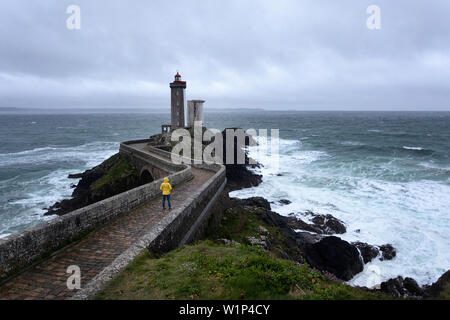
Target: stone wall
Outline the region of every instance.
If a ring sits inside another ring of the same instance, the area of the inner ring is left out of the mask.
[[[14,234],[0,240],[0,279],[5,277],[9,273],[31,263],[41,256],[69,243],[84,233],[106,223],[120,214],[125,213],[150,200],[160,194],[159,186],[162,182],[162,178],[150,183],[82,208]],[[158,168],[167,172],[172,184],[176,185],[192,178],[192,171],[190,167],[185,165],[177,165],[154,157],[139,150],[131,148],[128,143],[121,144],[121,151],[126,150],[129,154],[138,155],[152,165],[158,165]]]
[[[184,206],[179,208],[178,212],[172,212],[164,218],[164,227],[152,243],[149,244],[148,249],[153,252],[158,253],[166,252],[198,239],[202,237],[205,231],[212,212],[211,207],[213,206],[225,187],[226,179],[225,167],[221,165],[209,165],[203,164],[201,165],[192,165],[192,166],[216,172],[217,173],[212,177],[196,192],[189,197],[191,201],[187,201]]]
[[[212,210],[213,206],[218,209],[217,199],[222,196],[222,192],[226,184],[226,171],[225,166],[217,164],[191,164],[192,167],[212,171],[216,174],[208,180],[198,191],[190,196],[191,200],[183,207],[167,216],[164,229],[147,248],[154,252],[166,252],[183,245],[204,237],[212,212],[216,211],[220,213],[220,210]],[[166,158],[171,158],[171,153],[154,147],[150,147],[151,151]],[[214,221],[220,221],[220,217],[215,217]],[[192,160],[184,158],[190,162]]]
[[[127,157],[130,162],[135,166],[140,174],[145,170],[149,171],[152,175],[155,180],[168,176],[171,174],[180,170],[180,166],[164,160],[153,157],[147,153],[141,150],[132,147],[131,144],[145,143],[149,140],[136,140],[134,141],[129,141],[121,143],[119,152]],[[154,153],[158,154],[159,150],[160,149],[149,147]],[[163,156],[167,156],[166,154],[162,154]],[[169,156],[170,159],[170,153]]]

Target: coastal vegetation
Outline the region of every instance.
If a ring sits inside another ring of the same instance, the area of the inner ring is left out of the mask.
[[[312,269],[306,264],[301,265],[292,261],[276,258],[270,253],[257,246],[238,245],[226,245],[206,240],[191,246],[186,246],[170,252],[160,258],[152,257],[146,249],[98,295],[97,299],[226,299],[382,299],[387,297],[380,293],[374,293],[358,288],[354,288],[327,278],[316,270]]]
[[[161,256],[157,256],[145,250],[129,265],[112,280],[102,292],[98,294],[97,299],[386,299],[390,297],[382,293],[349,286],[338,280],[327,276],[302,261],[300,248],[290,243],[291,239],[278,228],[264,221],[264,217],[257,207],[235,207],[226,209],[220,224],[210,229],[205,240],[169,252]],[[270,246],[265,245],[270,241]]]
[[[131,189],[143,184],[135,167],[131,164],[127,158],[119,153],[117,153],[91,169],[81,173],[69,175],[69,178],[80,179],[73,191],[72,198],[59,201],[47,209],[46,215],[54,215],[52,214],[62,215],[80,208],[102,200]]]

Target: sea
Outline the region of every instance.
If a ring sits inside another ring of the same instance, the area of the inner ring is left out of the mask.
[[[272,209],[282,215],[297,214],[301,217],[308,210],[321,214],[331,214],[346,224],[347,232],[339,236],[348,241],[362,241],[373,245],[392,244],[398,253],[391,261],[375,260],[365,266],[365,270],[350,280],[349,284],[367,286],[398,276],[415,278],[421,285],[435,282],[450,266],[450,112],[318,112],[243,110],[205,111],[205,126],[220,130],[230,127],[236,127],[268,130],[268,138],[258,137],[259,146],[249,148],[250,155],[263,165],[256,170],[264,176],[260,186],[232,192],[231,196],[242,198],[260,195],[272,202]],[[69,179],[68,174],[81,172],[98,164],[117,152],[121,141],[146,138],[161,131],[161,124],[170,122],[169,112],[151,112],[124,109],[95,112],[87,110],[71,111],[57,110],[0,112],[0,237],[4,237],[55,217],[44,216],[45,208],[62,199],[70,197],[77,180]],[[271,129],[279,129],[277,162],[271,152]],[[291,200],[289,205],[280,205],[280,199]],[[268,144],[267,153],[259,152],[264,144]]]

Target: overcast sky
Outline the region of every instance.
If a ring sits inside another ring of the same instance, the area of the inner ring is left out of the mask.
[[[205,107],[260,107],[268,109],[331,110],[450,110],[450,2],[443,0],[412,1],[400,0],[221,0],[173,0],[169,1],[145,0],[120,1],[108,0],[40,0],[2,0],[0,4],[0,107],[138,107],[159,108],[169,106],[169,83],[178,69],[187,83],[187,99],[207,99]],[[67,7],[73,3],[81,8],[81,30],[70,30],[66,27]],[[366,25],[368,6],[373,4],[381,7],[381,30],[369,30]]]

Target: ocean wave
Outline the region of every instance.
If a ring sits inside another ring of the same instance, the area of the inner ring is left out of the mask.
[[[376,245],[390,243],[397,249],[397,257],[391,261],[379,261],[378,259],[367,265],[363,271],[348,283],[354,285],[365,285],[371,274],[370,266],[378,268],[380,272],[380,282],[399,275],[416,279],[422,285],[434,282],[450,264],[448,230],[450,230],[450,222],[448,215],[449,200],[446,195],[450,192],[450,186],[438,181],[425,180],[391,181],[378,177],[354,174],[347,167],[337,171],[335,166],[319,168],[312,159],[320,159],[328,155],[317,150],[298,150],[290,154],[280,154],[283,176],[271,175],[262,169],[263,181],[259,186],[232,192],[230,196],[242,198],[261,196],[272,202],[272,210],[281,214],[300,213],[309,210],[322,214],[331,214],[347,224],[347,233],[339,236],[348,241],[361,241]],[[379,169],[403,172],[396,165],[389,163]],[[276,203],[281,199],[287,199],[292,202],[288,205],[280,205]]]
[[[442,166],[432,163],[426,162],[422,162],[418,164],[423,167],[428,169],[432,169],[440,171],[450,171],[450,166]]]
[[[0,167],[8,170],[12,167],[19,169],[24,168],[23,173],[8,180],[0,181],[0,185],[2,206],[0,224],[0,234],[12,233],[53,218],[53,216],[44,216],[45,210],[43,209],[52,205],[57,201],[71,197],[73,190],[70,186],[77,180],[67,178],[70,173],[81,172],[100,163],[117,152],[118,143],[112,142],[92,142],[87,144],[70,147],[55,147],[51,146],[22,151],[8,156],[0,155]],[[33,169],[37,174],[29,175],[29,169]]]
[[[340,144],[346,146],[363,146],[366,144],[356,141],[343,141],[345,142],[341,142]]]
[[[93,142],[77,146],[69,147],[54,147],[50,146],[21,151],[20,152],[12,153],[0,154],[0,167],[7,167],[12,165],[16,166],[25,165],[44,165],[50,162],[58,162],[73,163],[74,161],[78,161],[92,165],[98,164],[99,159],[103,160],[117,152],[118,147],[118,143],[112,142]]]
[[[316,161],[322,160],[326,158],[329,158],[330,156],[329,154],[323,151],[306,150],[304,151],[299,151],[291,155],[290,158],[297,162],[298,163],[305,164],[309,164]]]
[[[0,153],[0,157],[11,156],[17,156],[31,154],[38,153],[44,151],[53,150],[64,149],[62,148],[52,147],[46,146],[48,147],[43,147],[31,149],[13,153]]]
[[[116,145],[119,143],[115,142],[95,141],[96,142],[91,142],[84,144],[76,146],[64,147],[50,146],[35,148],[33,149],[10,153],[0,153],[0,157],[5,157],[25,155],[30,154],[39,153],[43,151],[55,150],[66,151],[70,151],[74,150],[79,151],[85,149],[90,149],[93,147],[103,147],[106,145]]]
[[[423,151],[424,149],[425,148],[419,147],[415,147],[403,146],[403,149],[410,150]]]

